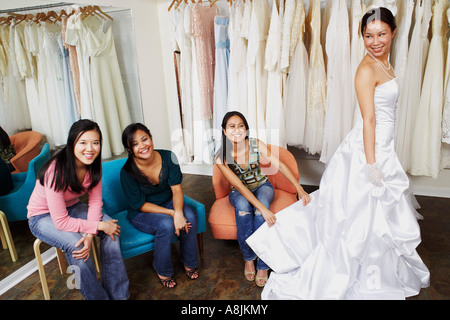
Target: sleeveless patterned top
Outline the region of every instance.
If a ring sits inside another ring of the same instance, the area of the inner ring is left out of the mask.
[[[248,189],[252,190],[265,183],[268,179],[261,171],[260,163],[259,158],[259,151],[256,138],[249,138],[249,161],[247,169],[242,169],[234,160],[232,164],[228,165],[230,169],[234,172]],[[231,189],[235,189],[233,185]]]

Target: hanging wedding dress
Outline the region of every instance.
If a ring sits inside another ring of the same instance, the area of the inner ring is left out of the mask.
[[[63,57],[60,51],[60,47],[58,41],[61,35],[61,26],[47,22],[42,22],[40,26],[42,45],[40,48],[39,60],[43,60],[40,66],[39,72],[44,76],[40,79],[42,87],[38,89],[40,94],[41,88],[45,91],[44,95],[47,99],[41,100],[49,118],[47,120],[51,130],[52,136],[52,140],[55,146],[62,146],[66,144],[68,133],[73,122],[73,113],[72,106],[67,105],[67,101],[65,95],[63,63]]]
[[[190,39],[185,30],[185,11],[186,4],[182,1],[177,7],[170,11],[170,15],[174,31],[174,38],[173,51],[179,51],[180,55],[178,75],[179,77],[177,85],[179,85],[180,103],[180,112],[181,112],[179,121],[180,125],[180,129],[183,129],[182,134],[179,136],[182,141],[183,148],[177,156],[181,162],[191,162],[193,154],[192,101],[191,69],[192,61],[192,52]]]
[[[265,118],[266,119],[267,137],[267,143],[285,147],[284,121],[282,99],[282,83],[280,67],[280,46],[281,48],[280,37],[281,33],[280,28],[279,14],[277,6],[277,1],[273,1],[272,6],[272,13],[265,51],[265,68],[268,72],[267,93],[267,102]]]
[[[396,17],[397,29],[395,37],[393,42],[390,59],[394,68],[401,89],[401,91],[404,83],[404,77],[406,70],[408,55],[409,38],[412,16],[414,9],[414,0],[397,0],[398,13]]]
[[[213,126],[213,131],[216,150],[220,149],[222,132],[221,128],[222,120],[227,111],[228,85],[229,55],[230,57],[230,44],[228,34],[229,20],[229,16],[216,16],[214,21],[215,41],[215,51],[216,63],[215,67],[214,90]]]
[[[230,8],[230,22],[229,27],[230,49],[229,74],[228,91],[228,111],[238,111],[247,116],[247,72],[246,63],[247,43],[247,39],[241,36],[241,25],[243,18],[245,5],[243,1],[235,1]]]
[[[216,6],[211,7],[196,3],[193,7],[192,12],[192,31],[194,39],[198,72],[200,93],[201,111],[201,119],[204,120],[211,119],[213,115],[214,76],[215,62],[214,24],[214,17],[218,14],[218,10]]]
[[[309,62],[307,114],[306,119],[306,123],[304,149],[311,154],[321,153],[323,144],[323,134],[325,113],[326,97],[326,75],[322,47],[320,43],[320,17],[320,0],[311,0],[307,21],[309,45]]]
[[[441,168],[450,167],[450,41],[448,47],[447,59],[445,75],[445,90],[444,107],[442,125],[442,140],[443,144],[442,161]],[[448,25],[450,26],[450,7],[447,12]]]
[[[309,69],[308,55],[303,38],[305,27],[305,9],[302,1],[298,1],[297,6],[300,10],[298,24],[300,29],[299,36],[292,60],[290,66],[290,72],[287,78],[285,94],[284,95],[286,127],[286,140],[287,144],[292,146],[301,147],[304,142],[306,119],[307,96],[308,78],[308,67]]]
[[[405,171],[409,171],[411,167],[411,154],[412,134],[418,108],[419,108],[420,96],[422,85],[424,66],[427,56],[429,44],[427,36],[430,21],[432,14],[430,1],[417,1],[415,9],[415,22],[412,33],[411,38],[408,55],[407,66],[405,72],[403,85],[399,95],[396,123],[396,136],[395,144],[398,157]]]
[[[7,55],[8,65],[8,74],[3,83],[4,87],[4,96],[3,96],[5,104],[4,112],[6,121],[6,127],[11,128],[7,133],[12,134],[22,130],[31,128],[31,124],[30,113],[25,93],[25,84],[23,79],[20,74],[19,67],[16,60],[15,39],[16,34],[15,31],[16,26],[14,22],[12,22],[10,27],[5,29],[2,35],[7,36],[9,40],[6,37],[4,43]]]
[[[267,72],[264,67],[265,61],[264,57],[267,37],[269,29],[270,17],[270,13],[271,9],[267,0],[256,0],[252,2],[249,28],[248,33],[247,66],[248,74],[248,110],[247,119],[250,129],[250,135],[264,142],[267,142],[266,122],[265,118],[267,98]]]
[[[185,8],[190,11],[191,25],[190,30],[186,32],[190,34],[192,43],[192,67],[193,117],[194,163],[212,163],[212,155],[214,151],[214,142],[212,139],[212,125],[211,120],[212,114],[214,69],[213,67],[215,58],[214,55],[214,18],[217,13],[217,7],[204,7],[200,4],[194,4]]]
[[[90,73],[89,53],[87,51],[87,46],[84,40],[85,36],[85,28],[83,28],[81,17],[81,13],[75,13],[68,18],[66,30],[65,40],[67,44],[76,48],[77,62],[78,62],[79,78],[75,81],[79,81],[79,85],[80,95],[79,99],[80,103],[80,118],[95,120],[94,113],[94,108],[92,98],[92,89]],[[85,19],[88,20],[94,21],[95,17],[92,16]],[[104,157],[105,151],[103,148],[102,157]]]
[[[438,0],[434,2],[433,10],[432,29],[432,37],[425,71],[418,112],[415,121],[411,143],[411,166],[410,173],[413,175],[422,175],[437,178],[441,166],[442,122],[442,118],[444,95],[444,77],[443,73],[445,61],[444,58],[444,38],[447,29],[445,15],[449,5],[448,0]]]
[[[86,43],[87,49],[90,59],[90,68],[91,80],[95,118],[102,130],[103,137],[102,158],[108,158],[114,155],[120,155],[125,151],[121,141],[122,132],[127,125],[131,123],[131,119],[117,57],[110,19],[100,23],[91,23],[87,21],[89,17],[82,21],[86,37],[83,39]]]
[[[348,13],[346,0],[336,0],[331,2],[330,15],[326,37],[327,69],[327,85],[326,108],[324,125],[323,144],[321,154],[320,161],[327,164],[342,141],[351,129],[353,120],[352,95],[352,85],[353,81],[351,73],[350,48],[350,34],[348,26]]]
[[[38,80],[38,61],[39,49],[38,24],[31,21],[24,26],[24,48],[29,54],[31,72],[29,76],[25,78],[26,94],[30,112],[32,130],[39,132],[49,141],[53,141],[52,134],[48,122],[49,116],[46,111],[45,107],[41,103],[38,89],[39,85]]]
[[[394,153],[395,106],[398,95],[398,85],[394,79],[376,87],[374,97],[376,121],[376,156],[379,167],[385,176],[382,186],[377,187],[369,182],[366,175],[366,162],[364,149],[362,120],[358,123],[346,137],[328,164],[321,179],[319,189],[311,194],[311,202],[305,206],[299,201],[277,213],[277,223],[269,228],[265,222],[247,241],[256,254],[273,270],[262,292],[262,299],[401,299],[418,294],[420,289],[428,286],[430,274],[416,251],[421,239],[415,210],[408,193],[409,181]]]

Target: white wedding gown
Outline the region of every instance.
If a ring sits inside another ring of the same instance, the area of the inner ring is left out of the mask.
[[[361,120],[348,134],[331,159],[322,177],[319,190],[311,193],[311,202],[305,207],[300,201],[277,213],[277,223],[270,229],[265,222],[247,241],[256,254],[273,270],[262,293],[262,299],[401,299],[418,294],[420,289],[429,285],[429,271],[417,253],[416,248],[421,241],[419,226],[416,219],[420,216],[414,209],[411,195],[408,191],[409,181],[394,151],[395,106],[398,94],[398,85],[394,79],[377,87],[375,91],[376,135],[376,160],[385,177],[382,187],[375,187],[366,177],[366,165]]]

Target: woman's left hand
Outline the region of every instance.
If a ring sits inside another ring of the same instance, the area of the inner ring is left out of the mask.
[[[309,203],[311,199],[309,194],[305,191],[304,192],[303,188],[299,188],[297,191],[299,200],[302,200],[303,202],[303,206],[305,206]]]
[[[77,259],[84,259],[85,263],[88,259],[90,255],[90,251],[92,243],[94,236],[91,234],[87,234],[80,239],[75,246],[76,247],[80,247],[83,243],[83,248],[79,249],[80,250],[73,251],[73,255],[72,256]]]

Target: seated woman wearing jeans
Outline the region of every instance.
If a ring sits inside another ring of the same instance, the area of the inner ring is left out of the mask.
[[[197,233],[197,216],[193,208],[184,204],[184,197],[181,185],[182,179],[182,174],[175,155],[169,150],[154,149],[152,137],[147,127],[139,123],[128,125],[122,135],[122,142],[129,155],[121,171],[121,182],[129,204],[128,217],[134,227],[143,232],[155,235],[154,258],[153,264],[162,285],[169,288],[177,286],[173,276],[174,272],[171,257],[171,244],[175,234],[180,238],[180,251],[186,274],[189,279],[194,280],[198,278],[198,272],[197,265],[198,261],[196,237]]]
[[[274,189],[267,177],[261,172],[260,163],[260,154],[277,169],[291,182],[296,189],[299,197],[305,205],[310,202],[310,197],[303,189],[287,166],[275,155],[271,153],[266,144],[255,138],[249,138],[249,126],[244,116],[236,111],[231,111],[224,115],[222,123],[222,144],[215,157],[215,162],[225,178],[230,182],[232,189],[228,199],[235,210],[238,242],[245,261],[244,274],[247,281],[255,281],[258,286],[264,286],[268,278],[268,267],[261,259],[257,259],[256,267],[258,271],[255,276],[255,266],[254,261],[257,257],[253,250],[249,247],[245,240],[265,222],[271,227],[276,221],[275,215],[271,212],[270,207],[274,197]]]
[[[29,201],[28,208],[28,220],[31,232],[40,240],[65,252],[69,265],[77,267],[72,269],[75,274],[79,271],[80,281],[80,292],[86,300],[119,300],[128,299],[129,295],[128,289],[129,282],[121,252],[119,239],[120,227],[116,224],[117,220],[113,220],[102,212],[101,133],[100,129],[95,122],[88,120],[79,120],[73,124],[69,132],[66,146],[48,161],[39,172],[35,187]],[[93,239],[96,234],[100,240],[101,285],[97,280],[97,271],[90,257],[90,251]],[[89,197],[88,204],[80,202],[79,198],[87,193]]]

